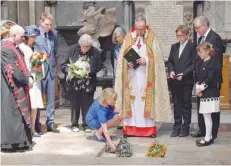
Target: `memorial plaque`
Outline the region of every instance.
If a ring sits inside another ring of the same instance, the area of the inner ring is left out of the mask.
[[[176,5],[176,1],[153,1],[150,5],[146,7],[146,12],[147,22],[155,33],[158,40],[159,40],[163,53],[164,58],[167,59],[169,55],[171,44],[175,43],[177,41],[176,39],[175,30],[178,25],[182,24],[183,13],[183,9],[181,5]]]

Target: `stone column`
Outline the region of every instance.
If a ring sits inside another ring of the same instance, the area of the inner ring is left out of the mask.
[[[5,1],[1,1],[1,20],[7,20],[8,18],[8,9],[7,2]]]
[[[30,0],[29,3],[29,12],[30,16],[29,21],[30,25],[35,25],[36,21],[35,20],[35,1],[34,0]]]
[[[18,15],[18,24],[24,27],[24,26],[28,26],[29,24],[29,19],[30,21],[29,16],[29,1],[19,1],[17,2],[18,6],[18,11],[17,9]]]
[[[8,19],[14,22],[18,23],[17,10],[17,1],[7,1],[8,11]]]
[[[124,7],[125,5],[124,10],[124,27],[126,32],[128,32],[130,27],[130,10],[129,12],[130,6],[130,2],[128,1],[124,1]]]
[[[38,25],[39,25],[39,22],[40,16],[44,11],[45,13],[44,1],[35,1],[35,24]]]

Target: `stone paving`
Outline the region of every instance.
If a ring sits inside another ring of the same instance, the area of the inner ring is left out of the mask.
[[[68,108],[56,109],[56,123],[60,123],[59,128],[62,132],[58,134],[52,133],[46,133],[40,138],[34,138],[35,145],[31,151],[20,153],[1,153],[1,164],[4,165],[151,165],[155,164],[182,165],[191,164],[200,165],[207,164],[216,165],[231,164],[231,111],[222,111],[221,116],[221,125],[218,139],[216,140],[214,144],[208,147],[197,147],[195,144],[195,139],[191,137],[179,138],[181,137],[173,138],[169,137],[172,127],[172,123],[164,124],[157,124],[158,128],[158,136],[156,140],[167,145],[168,150],[165,158],[160,159],[154,158],[149,158],[145,156],[148,146],[153,140],[152,138],[130,137],[129,141],[132,145],[134,155],[130,158],[118,158],[113,154],[104,153],[105,144],[92,140],[92,133],[85,134],[82,130],[78,133],[73,133],[70,129],[70,112]],[[114,128],[110,130],[114,143],[118,142],[121,135],[121,131]],[[192,131],[196,131],[196,110],[193,110],[192,119]],[[42,122],[45,122],[46,112],[42,110]]]

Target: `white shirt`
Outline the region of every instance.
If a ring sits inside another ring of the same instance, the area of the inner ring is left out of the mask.
[[[183,51],[183,50],[188,42],[188,40],[187,40],[182,43],[180,43],[179,54],[179,59],[181,55]]]
[[[204,36],[202,40],[202,42],[204,42],[208,34],[211,30],[209,27],[208,29],[204,35],[202,36]]]

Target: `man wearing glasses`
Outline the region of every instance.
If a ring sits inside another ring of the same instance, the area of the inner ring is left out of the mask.
[[[220,76],[220,81],[219,88],[221,88],[222,78],[222,74],[223,56],[223,52],[224,52],[221,38],[218,34],[211,29],[210,28],[210,23],[208,19],[204,16],[199,16],[194,19],[193,24],[194,29],[197,33],[198,38],[197,42],[197,46],[198,45],[203,42],[206,41],[212,44],[215,50],[215,55],[212,57],[216,59],[214,62],[216,63],[217,70],[219,70]],[[220,112],[216,112],[218,113],[212,113],[212,122],[213,120],[212,133],[213,139],[217,138],[218,128],[219,130],[220,118]],[[198,113],[198,121],[199,131],[196,133],[192,134],[192,137],[204,137],[205,135],[205,125],[203,117],[203,115]],[[197,110],[199,110],[199,101],[200,99],[198,97],[197,102]],[[198,56],[197,59],[199,61],[201,60]]]

